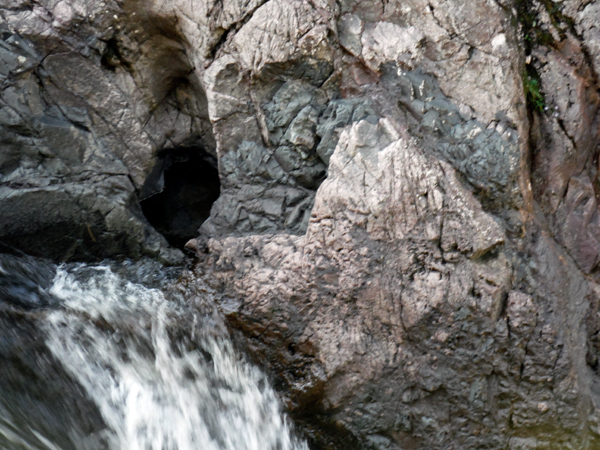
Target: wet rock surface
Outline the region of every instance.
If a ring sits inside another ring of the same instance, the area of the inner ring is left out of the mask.
[[[44,343],[44,335],[37,325],[50,308],[59,307],[59,302],[48,292],[53,280],[56,266],[48,262],[17,254],[1,253],[0,258],[0,381],[2,385],[2,394],[0,398],[0,446],[13,449],[16,442],[23,448],[42,448],[52,442],[64,449],[77,449],[81,448],[98,449],[107,448],[103,434],[106,426],[97,407],[86,395],[84,390],[65,370],[61,363],[55,359]]]
[[[185,227],[208,216],[190,247],[199,250],[201,271],[209,271],[222,296],[220,306],[243,345],[266,366],[295,418],[305,426],[315,448],[439,449],[445,448],[592,449],[600,446],[599,309],[600,218],[598,204],[599,7],[598,1],[388,1],[269,0],[117,2],[11,0],[0,7],[0,242],[59,260],[148,255],[172,263],[182,258],[142,215],[141,199],[186,197],[183,189],[168,197],[170,183],[163,156],[166,148],[200,149],[218,167],[220,195],[199,207],[199,193],[188,195]],[[148,218],[162,234],[176,220],[166,199],[162,222]],[[32,292],[29,308],[45,299]]]

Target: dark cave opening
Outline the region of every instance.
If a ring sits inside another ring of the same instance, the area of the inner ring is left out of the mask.
[[[202,148],[203,147],[180,147],[162,150],[159,154],[159,160],[154,170],[142,192],[140,205],[146,218],[154,228],[164,236],[171,245],[182,248],[188,240],[198,236],[198,229],[209,216],[212,205],[220,195],[220,183],[217,166],[217,160]]]

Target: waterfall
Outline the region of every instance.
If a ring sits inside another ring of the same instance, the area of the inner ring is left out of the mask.
[[[293,436],[273,390],[263,373],[244,359],[235,349],[227,336],[205,330],[198,312],[184,302],[166,298],[163,291],[128,281],[106,266],[79,265],[58,268],[48,293],[58,301],[59,307],[49,309],[38,325],[44,333],[46,346],[97,407],[107,427],[105,441],[110,449],[119,450],[308,450],[307,445]],[[61,450],[56,445],[46,441],[44,449]]]

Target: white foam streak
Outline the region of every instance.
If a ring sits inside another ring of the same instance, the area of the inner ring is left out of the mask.
[[[168,302],[160,291],[125,282],[106,267],[97,267],[93,275],[85,277],[59,269],[50,293],[63,300],[65,309],[51,312],[45,325],[48,336],[47,345],[66,368],[83,386],[92,400],[97,404],[106,423],[112,431],[111,449],[129,450],[306,450],[306,445],[292,438],[273,391],[261,371],[239,358],[228,339],[204,336],[195,329],[186,330],[189,345],[175,344],[168,334],[174,317],[181,313],[177,305]]]

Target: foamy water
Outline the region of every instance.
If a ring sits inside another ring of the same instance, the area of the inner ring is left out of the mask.
[[[162,292],[123,280],[108,267],[80,267],[68,269],[59,268],[49,293],[61,301],[62,307],[49,312],[41,325],[47,337],[46,344],[52,353],[81,385],[98,408],[108,428],[110,449],[133,450],[308,450],[307,445],[293,437],[274,392],[265,376],[236,353],[227,337],[216,337],[204,332],[198,320],[191,320],[185,304],[166,300]]]

